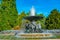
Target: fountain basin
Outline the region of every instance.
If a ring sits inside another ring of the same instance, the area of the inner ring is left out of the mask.
[[[36,21],[39,20],[43,18],[42,16],[27,16],[23,18],[26,19],[30,21],[34,21],[32,20]]]
[[[24,38],[42,38],[53,37],[53,34],[49,33],[21,33],[17,35],[17,37]]]

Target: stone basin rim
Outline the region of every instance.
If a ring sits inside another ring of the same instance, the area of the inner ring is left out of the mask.
[[[21,34],[54,34],[52,33],[18,33]]]

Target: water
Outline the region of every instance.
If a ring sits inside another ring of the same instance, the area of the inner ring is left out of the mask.
[[[32,5],[32,7],[30,11],[30,13],[31,11],[30,16],[35,16],[35,9]]]

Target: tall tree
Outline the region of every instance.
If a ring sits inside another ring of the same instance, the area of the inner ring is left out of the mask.
[[[2,16],[1,15],[2,19],[1,18],[2,21],[0,23],[0,27],[4,27],[0,29],[4,30],[6,29],[6,30],[11,28],[12,27],[16,26],[17,25],[17,21],[18,15],[16,8],[16,0],[0,0],[2,1],[1,6],[1,7],[0,11],[1,9],[0,13]],[[3,29],[3,28],[4,28],[5,29]]]
[[[46,19],[46,20],[45,24],[47,29],[60,29],[60,15],[58,10],[54,9],[55,10],[52,10],[50,14]]]

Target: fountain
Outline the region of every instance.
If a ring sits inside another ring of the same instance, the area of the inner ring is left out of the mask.
[[[44,33],[44,31],[43,32],[41,28],[40,22],[38,22],[38,24],[36,24],[36,21],[37,21],[43,18],[42,16],[36,16],[34,7],[32,6],[31,11],[30,11],[30,16],[27,16],[23,18],[24,20],[28,20],[29,22],[25,22],[25,24],[22,24],[22,26],[24,25],[24,29],[22,28],[22,30],[20,30],[20,33],[17,34],[18,37],[22,37],[22,38],[41,38],[41,37],[51,37],[54,36],[51,33]],[[24,22],[23,23],[24,23]]]
[[[31,11],[30,16],[25,17],[23,18],[31,22],[27,23],[26,21],[25,25],[25,29],[26,29],[25,33],[37,33],[42,32],[40,23],[38,21],[38,24],[36,24],[36,20],[37,21],[43,18],[44,17],[36,16],[35,15],[35,10],[33,6],[32,6],[31,10],[30,13]]]

